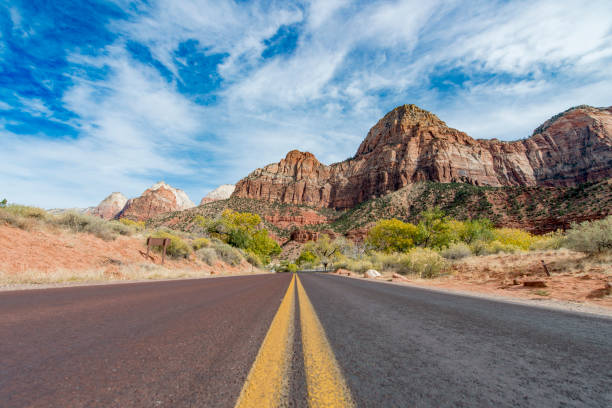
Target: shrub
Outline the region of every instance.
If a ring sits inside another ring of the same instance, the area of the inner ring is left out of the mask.
[[[532,244],[537,240],[533,235],[526,231],[520,229],[510,228],[501,228],[494,230],[493,235],[494,240],[498,241],[504,245],[510,245],[519,248],[523,250],[528,250]]]
[[[518,252],[523,250],[523,248],[515,245],[510,244],[506,244],[496,240],[494,240],[486,245],[486,254],[496,254],[501,252],[506,253],[513,253]]]
[[[113,240],[119,235],[131,235],[133,229],[117,221],[108,221],[94,216],[78,213],[73,211],[69,211],[57,217],[53,221],[55,224],[68,229],[74,232],[81,232],[90,233],[104,240]]]
[[[241,252],[237,249],[231,246],[220,241],[213,241],[212,245],[215,250],[218,257],[224,262],[233,266],[239,265],[241,263],[243,258]]]
[[[151,236],[157,238],[169,238],[171,243],[167,246],[166,251],[167,255],[173,258],[187,258],[192,252],[191,248],[183,239],[178,236],[166,231],[157,231]],[[153,249],[159,252],[163,249],[158,246]]]
[[[493,240],[493,226],[490,220],[486,219],[475,219],[477,220],[457,221],[453,220],[448,223],[451,235],[455,241],[462,241],[468,244],[470,244],[478,240],[485,241]]]
[[[571,228],[567,233],[567,247],[571,249],[589,254],[597,254],[612,251],[612,216],[609,216],[604,219],[593,221],[586,221],[579,224],[572,224]]]
[[[0,222],[25,230],[30,230],[42,221],[46,221],[49,216],[45,210],[38,208],[12,204],[8,205],[0,206]]]
[[[296,260],[297,265],[301,266],[306,264],[311,265],[315,264],[319,260],[317,256],[315,254],[308,250],[303,250],[300,254],[298,258]]]
[[[360,260],[356,260],[350,261],[346,264],[345,268],[352,271],[357,272],[363,273],[369,269],[377,269],[377,265],[374,265],[370,260],[366,259],[362,259]],[[335,266],[341,266],[345,265],[342,263],[340,263]]]
[[[219,258],[215,249],[209,247],[205,247],[198,250],[197,250],[196,254],[197,258],[203,261],[208,264],[208,265],[213,266],[219,261]]]
[[[440,254],[443,258],[456,260],[457,259],[461,259],[472,255],[472,252],[470,248],[467,244],[463,242],[453,243],[447,248],[441,251]]]
[[[514,245],[509,244],[505,244],[499,241],[495,240],[490,242],[478,241],[474,242],[470,247],[472,254],[480,256],[501,253],[499,252],[510,253],[514,253],[523,249],[519,247]]]
[[[263,229],[253,233],[250,238],[248,245],[247,250],[258,256],[263,264],[269,264],[272,256],[276,256],[281,253],[281,249],[278,243],[274,239],[270,238],[267,229]]]
[[[414,248],[407,254],[406,258],[402,260],[401,267],[396,271],[401,274],[415,274],[422,278],[433,278],[442,274],[447,269],[447,263],[437,252],[427,248]]]
[[[404,252],[414,246],[415,242],[415,237],[418,233],[417,227],[412,224],[403,222],[397,219],[391,219],[389,220],[381,220],[377,222],[375,226],[371,228],[368,234],[366,242],[372,249],[389,253],[394,252]]]
[[[23,230],[30,230],[39,222],[36,219],[19,216],[13,213],[4,210],[0,208],[0,223],[2,223],[16,227]]]
[[[194,240],[191,245],[194,251],[197,251],[202,248],[208,247],[210,244],[210,240],[206,238],[198,238]]]
[[[281,263],[280,264],[276,266],[275,271],[278,273],[284,273],[288,272],[290,273],[294,273],[298,271],[298,266],[294,263],[288,262],[290,261],[281,261]]]
[[[262,260],[261,260],[259,256],[252,252],[248,250],[244,252],[244,256],[247,262],[252,265],[259,268],[263,266]]]
[[[145,229],[145,225],[146,226],[144,221],[134,221],[128,218],[121,218],[120,220],[119,218],[119,222],[124,225],[140,231]]]
[[[0,208],[5,208],[7,205],[7,199],[5,198],[1,201],[0,202]]]
[[[248,232],[242,229],[235,228],[229,231],[227,242],[229,245],[239,248],[244,249],[248,248],[251,238]]]
[[[566,237],[561,230],[559,230],[552,232],[548,233],[541,236],[537,236],[535,240],[530,247],[531,250],[554,250],[562,248],[566,242]]]

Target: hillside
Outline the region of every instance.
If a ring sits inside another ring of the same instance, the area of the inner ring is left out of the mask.
[[[342,209],[346,209],[373,198],[379,197],[418,182],[463,183],[479,186],[501,187],[506,186],[526,187],[537,186],[574,187],[582,183],[602,181],[612,177],[612,108],[575,107],[557,115],[538,127],[531,137],[513,142],[503,142],[495,139],[477,140],[458,130],[450,128],[435,115],[413,105],[403,105],[386,114],[368,133],[354,157],[328,166],[319,162],[313,154],[294,150],[278,163],[274,163],[256,170],[237,183],[233,197],[250,198],[283,203]]]
[[[366,201],[348,210],[338,210],[280,203],[237,197],[206,204],[188,210],[164,214],[149,221],[152,226],[166,226],[183,230],[190,230],[197,215],[214,218],[227,208],[256,213],[262,217],[265,227],[285,241],[296,231],[327,231],[357,239],[364,237],[361,229],[380,219],[395,217],[407,221],[414,221],[423,210],[437,205],[449,215],[458,220],[483,217],[490,219],[498,226],[515,227],[525,229],[535,233],[541,233],[568,228],[572,222],[604,218],[612,213],[612,184],[609,180],[597,183],[586,183],[573,187],[502,187],[476,186],[464,183],[438,183],[430,182],[416,183],[386,195]]]

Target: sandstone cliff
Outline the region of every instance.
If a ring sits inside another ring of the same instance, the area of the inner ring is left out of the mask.
[[[210,192],[201,200],[200,205],[220,200],[224,200],[229,198],[235,189],[235,185],[231,184],[223,184],[216,188]]]
[[[125,206],[116,217],[120,218],[124,217],[136,220],[145,220],[163,213],[175,211],[180,211],[195,207],[195,205],[183,190],[176,189],[163,182],[159,182],[147,190],[139,197],[128,200]]]
[[[513,142],[504,142],[497,140],[475,140],[463,132],[450,128],[435,115],[412,105],[403,105],[391,111],[371,129],[353,158],[328,166],[319,162],[310,152],[290,151],[282,161],[256,170],[237,184],[233,196],[257,199],[290,204],[303,204],[317,207],[350,208],[371,198],[378,197],[413,183],[422,181],[447,182],[461,182],[479,186],[574,186],[582,182],[603,180],[612,177],[612,108],[575,107],[554,117],[536,129],[530,138]]]
[[[126,204],[128,200],[122,193],[118,192],[112,192],[109,196],[102,200],[98,206],[93,208],[88,211],[89,214],[101,217],[101,218],[109,220],[114,218],[122,211]]]

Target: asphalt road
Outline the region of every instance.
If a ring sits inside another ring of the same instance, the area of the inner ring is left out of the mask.
[[[279,391],[280,406],[340,406],[324,399],[335,394],[344,405],[363,407],[612,407],[612,320],[367,281],[322,274],[301,274],[295,282],[289,274],[0,292],[0,407],[213,407],[254,406],[245,395],[246,386],[273,380],[275,370],[283,384],[268,384]]]

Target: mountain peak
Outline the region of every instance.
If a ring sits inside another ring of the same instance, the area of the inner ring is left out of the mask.
[[[412,129],[416,129],[430,127],[435,127],[447,129],[446,123],[439,119],[436,115],[413,104],[408,104],[399,106],[389,112],[374,126],[369,131],[367,136],[361,144],[356,154],[357,156],[369,153],[379,147],[389,144],[404,143],[406,136],[412,135]]]
[[[385,115],[381,121],[399,120],[404,123],[408,123],[428,125],[446,126],[446,123],[439,119],[436,115],[413,104],[405,104],[397,107]]]

